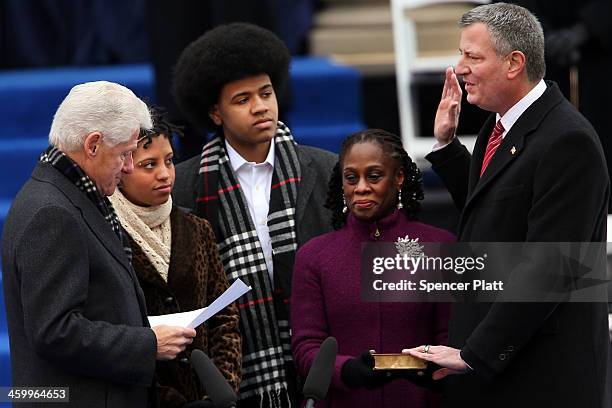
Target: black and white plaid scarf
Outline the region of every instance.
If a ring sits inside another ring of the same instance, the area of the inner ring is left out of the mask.
[[[129,243],[113,207],[108,198],[101,195],[91,178],[70,158],[54,146],[50,146],[40,155],[39,162],[50,164],[65,176],[83,192],[98,209],[118,237],[130,262],[132,253]]]
[[[300,180],[300,170],[295,143],[289,129],[279,121],[275,137],[275,163],[271,187],[269,211],[267,220],[273,252],[274,290],[271,285],[261,245],[243,193],[231,166],[223,137],[218,135],[204,146],[201,157],[196,213],[211,222],[218,241],[221,258],[229,281],[240,278],[253,289],[238,300],[243,354],[243,373],[239,399],[258,397],[261,405],[266,401],[266,407],[290,406],[288,392],[294,387],[295,375],[290,347],[289,326],[289,304],[291,279],[297,242],[295,220],[298,187]]]

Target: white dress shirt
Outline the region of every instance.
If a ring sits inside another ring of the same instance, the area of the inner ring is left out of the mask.
[[[263,252],[271,283],[273,284],[273,271],[272,248],[267,221],[270,199],[271,185],[274,167],[275,147],[274,141],[271,143],[269,151],[265,161],[261,163],[249,162],[244,159],[226,140],[225,142],[226,148],[232,168],[238,179],[248,207],[251,219],[255,226],[256,230]]]
[[[500,120],[504,128],[504,131],[501,138],[503,139],[515,123],[530,106],[545,92],[547,87],[543,79],[533,88],[533,89],[507,111],[502,118],[497,112],[496,117],[496,121]]]
[[[506,113],[502,118],[497,112],[496,117],[496,122],[500,120],[500,118],[504,129],[502,136],[502,141],[511,128],[524,112],[545,92],[547,87],[543,79],[538,84],[506,112]],[[441,146],[438,142],[433,146],[432,151],[436,151],[441,149],[450,144],[450,142]]]

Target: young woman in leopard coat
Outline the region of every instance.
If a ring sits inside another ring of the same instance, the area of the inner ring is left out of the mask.
[[[157,315],[188,311],[206,306],[227,289],[228,282],[220,260],[213,232],[208,222],[173,206],[170,196],[174,182],[173,149],[170,140],[174,127],[166,122],[158,110],[152,109],[155,124],[153,132],[142,135],[138,142],[138,149],[133,153],[134,169],[131,174],[123,174],[120,187],[110,199],[122,225],[127,232],[132,250],[132,264],[145,295],[148,315]],[[192,343],[172,361],[157,361],[156,378],[161,407],[204,407],[210,405],[209,401],[201,401],[206,396],[190,363],[191,350],[201,349],[209,356],[234,389],[238,390],[241,374],[241,348],[236,305],[231,305],[214,316],[196,329],[197,335]]]

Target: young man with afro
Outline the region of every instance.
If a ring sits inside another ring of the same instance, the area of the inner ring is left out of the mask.
[[[278,102],[288,81],[290,56],[284,44],[270,31],[250,24],[234,23],[212,29],[185,48],[175,68],[173,91],[180,109],[196,126],[216,132],[200,154],[177,165],[174,198],[176,205],[192,208],[197,215],[206,218],[212,225],[216,235],[223,264],[230,282],[239,278],[252,287],[251,291],[238,300],[243,349],[243,369],[239,407],[282,407],[299,405],[296,378],[290,347],[289,308],[293,264],[296,250],[311,238],[331,230],[331,215],[324,205],[328,181],[338,157],[330,152],[297,144],[287,126],[278,120]]]

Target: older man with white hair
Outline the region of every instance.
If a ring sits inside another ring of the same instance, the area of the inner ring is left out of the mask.
[[[51,128],[49,148],[43,153],[30,178],[17,195],[7,217],[3,234],[3,277],[11,354],[13,387],[68,387],[67,393],[57,392],[55,396],[68,395],[70,402],[62,406],[95,407],[142,407],[155,405],[153,384],[156,360],[174,359],[196,335],[193,329],[165,326],[149,328],[143,294],[130,263],[130,252],[121,226],[107,197],[113,193],[122,174],[133,171],[132,151],[136,149],[139,132],[153,127],[147,106],[128,89],[118,84],[100,81],[75,86],[57,109]]]

